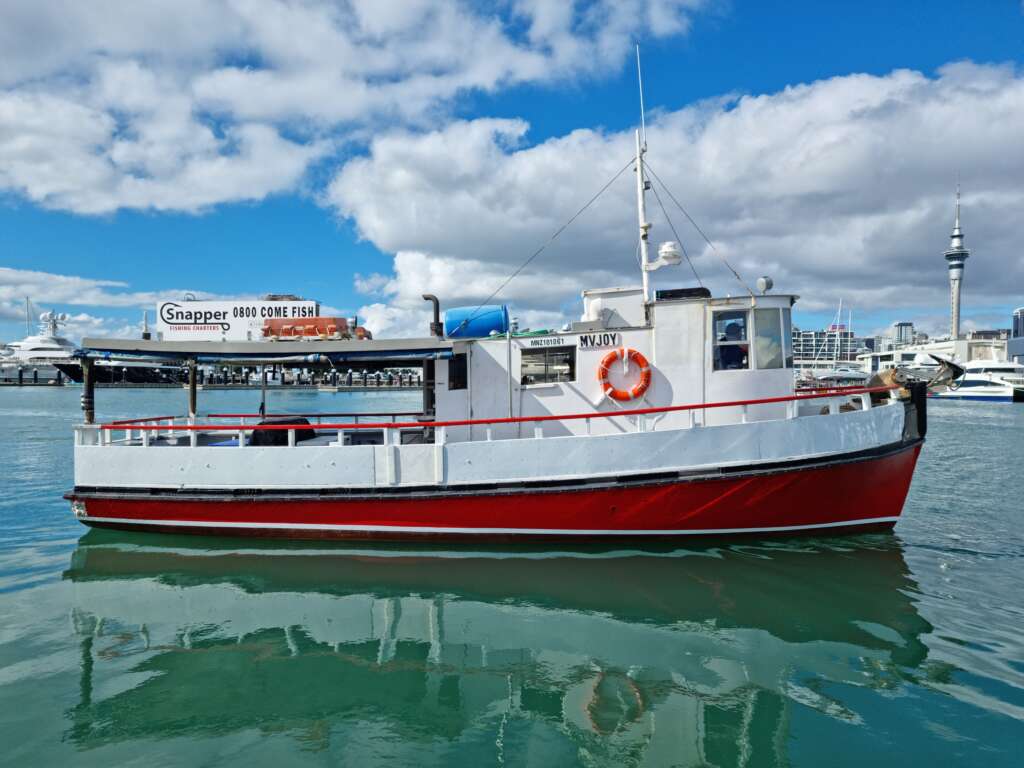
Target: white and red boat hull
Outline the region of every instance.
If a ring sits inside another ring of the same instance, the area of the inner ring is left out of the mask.
[[[362,492],[353,489],[279,490],[256,493],[130,489],[77,489],[68,495],[81,522],[92,526],[214,535],[220,534],[309,539],[406,539],[424,537],[499,539],[530,537],[649,537],[748,534],[790,534],[829,529],[890,529],[896,522],[903,507],[921,445],[920,438],[881,448],[842,456],[698,473],[665,473],[591,482],[518,483],[495,487],[467,487],[449,490],[409,488]]]

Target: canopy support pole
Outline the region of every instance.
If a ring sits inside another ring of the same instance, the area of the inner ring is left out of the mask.
[[[93,369],[93,360],[87,357],[82,359],[81,364],[83,375],[83,387],[81,397],[81,405],[84,415],[84,420],[86,424],[93,424],[95,420],[95,400],[94,396],[95,386],[95,373]]]
[[[261,418],[265,418],[266,412],[267,386],[267,373],[265,364],[260,366],[261,376],[261,402],[259,411]]]
[[[195,359],[191,359],[188,364],[188,414],[190,421],[194,422],[197,415],[197,363]]]

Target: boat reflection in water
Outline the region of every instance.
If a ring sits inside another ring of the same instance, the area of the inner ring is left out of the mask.
[[[418,764],[484,763],[690,765],[784,765],[794,711],[857,723],[861,716],[837,697],[843,687],[896,688],[926,660],[921,638],[931,627],[915,610],[914,589],[897,539],[888,536],[675,550],[538,552],[523,549],[474,552],[380,547],[338,550],[256,545],[226,549],[223,541],[156,537],[93,531],[81,539],[65,577],[75,583],[74,628],[82,640],[81,700],[69,713],[68,737],[82,750],[135,739],[206,738],[254,729],[264,734],[292,734],[302,750],[330,749],[359,762],[385,759]]]

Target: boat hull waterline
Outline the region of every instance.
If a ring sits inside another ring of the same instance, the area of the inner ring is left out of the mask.
[[[797,534],[821,531],[892,529],[901,513],[922,443],[918,439],[869,453],[766,468],[732,469],[726,474],[689,477],[636,479],[594,487],[512,487],[477,491],[321,494],[276,492],[266,497],[225,494],[78,489],[68,494],[80,522],[96,527],[200,534],[305,539],[369,539],[404,540],[428,537],[499,540],[526,538],[643,537]]]

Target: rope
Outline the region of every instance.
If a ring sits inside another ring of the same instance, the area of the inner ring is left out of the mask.
[[[659,206],[663,213],[676,240],[680,247],[687,262],[694,274],[699,285],[703,288],[703,283],[692,262],[683,244],[682,240],[679,236],[664,206],[655,186],[652,184],[651,189],[654,194]]]
[[[745,283],[739,274],[729,263],[724,256],[716,249],[711,241],[703,231],[660,178],[648,162],[646,168],[662,187],[670,198],[698,232],[712,250],[722,261],[748,293],[753,297],[756,297],[751,288]]]
[[[491,295],[474,309],[472,314],[459,324],[459,329],[463,328],[478,315],[479,311],[493,299],[538,256],[559,237],[562,232],[566,229],[581,215],[629,168],[633,165],[635,158],[632,158],[581,208],[567,221],[552,234],[547,241],[528,258],[515,270],[505,280]]]

